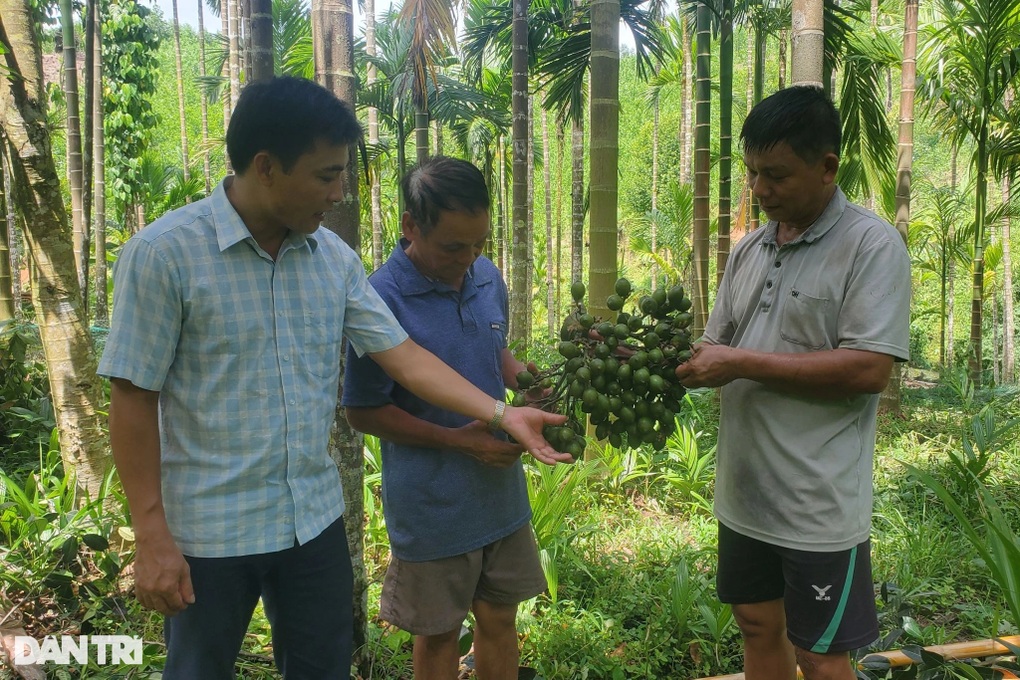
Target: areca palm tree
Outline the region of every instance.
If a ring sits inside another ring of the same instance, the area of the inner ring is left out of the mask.
[[[1008,89],[1020,82],[1020,0],[944,0],[939,7],[939,15],[928,30],[922,55],[925,80],[923,91],[934,119],[941,128],[958,143],[969,139],[975,146],[974,164],[976,191],[974,244],[973,250],[969,371],[971,380],[979,386],[982,372],[982,327],[984,292],[984,254],[988,207],[989,143],[995,117],[1003,112],[1003,101]]]
[[[80,290],[86,300],[87,281],[88,241],[85,226],[83,203],[84,177],[80,126],[76,48],[75,39],[73,5],[72,0],[60,0],[60,20],[62,29],[63,51],[62,85],[66,104],[66,130],[67,176],[71,197],[74,251]]]
[[[420,163],[427,158],[429,147],[428,138],[430,117],[428,92],[429,82],[437,86],[437,67],[448,55],[448,46],[456,44],[456,31],[450,4],[441,0],[405,0],[399,16],[399,21],[412,30],[408,56],[408,64],[412,74],[411,88],[412,100],[415,108],[414,119],[417,158]]]

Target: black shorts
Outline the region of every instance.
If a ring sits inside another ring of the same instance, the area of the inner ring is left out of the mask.
[[[842,552],[809,552],[780,547],[741,535],[719,523],[717,588],[720,601],[732,604],[749,604],[783,599],[789,639],[796,647],[820,654],[843,652],[867,646],[879,637],[878,625],[870,560],[870,540]]]

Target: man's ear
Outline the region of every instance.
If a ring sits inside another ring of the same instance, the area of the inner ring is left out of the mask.
[[[839,163],[839,157],[834,153],[830,152],[825,155],[822,160],[824,167],[823,181],[827,184],[834,183],[838,171]]]
[[[279,164],[273,155],[266,151],[260,151],[254,157],[251,166],[251,168],[260,184],[267,187],[272,185],[276,176],[281,170]]]
[[[405,211],[401,217],[401,229],[404,239],[413,240],[412,236],[419,237],[421,233],[417,226],[416,222],[408,211]]]

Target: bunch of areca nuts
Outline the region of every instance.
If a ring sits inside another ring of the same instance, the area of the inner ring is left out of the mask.
[[[606,306],[616,317],[604,320],[589,314],[584,303],[586,291],[584,283],[576,282],[571,285],[573,305],[563,324],[557,349],[562,360],[537,373],[523,371],[517,375],[519,389],[511,403],[520,406],[526,404],[567,415],[569,420],[562,426],[546,426],[542,434],[558,450],[578,458],[583,454],[586,442],[584,435],[586,419],[595,429],[595,437],[621,449],[634,448],[647,444],[661,451],[674,429],[685,391],[674,376],[676,367],[691,357],[691,302],[681,285],[658,289],[639,298],[629,311],[624,310],[632,292],[631,283],[624,277],[615,283],[615,293],[607,298]],[[536,396],[528,401],[525,392]]]

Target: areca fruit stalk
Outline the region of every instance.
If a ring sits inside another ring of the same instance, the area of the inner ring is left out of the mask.
[[[633,301],[631,282],[622,277],[616,282],[614,294],[607,298],[606,307],[612,311],[614,318],[604,319],[590,315],[584,303],[586,291],[582,282],[576,282],[570,287],[574,302],[562,326],[557,351],[562,359],[547,369],[536,372],[523,371],[517,375],[519,389],[511,403],[515,405],[531,405],[568,416],[568,422],[561,426],[547,426],[543,433],[551,444],[577,458],[585,449],[584,424],[586,415],[594,427],[597,439],[606,439],[617,448],[636,448],[645,444],[661,451],[676,426],[676,419],[686,390],[676,379],[675,368],[691,357],[691,302],[681,285],[658,289]],[[524,393],[529,392],[534,398],[527,400]]]

